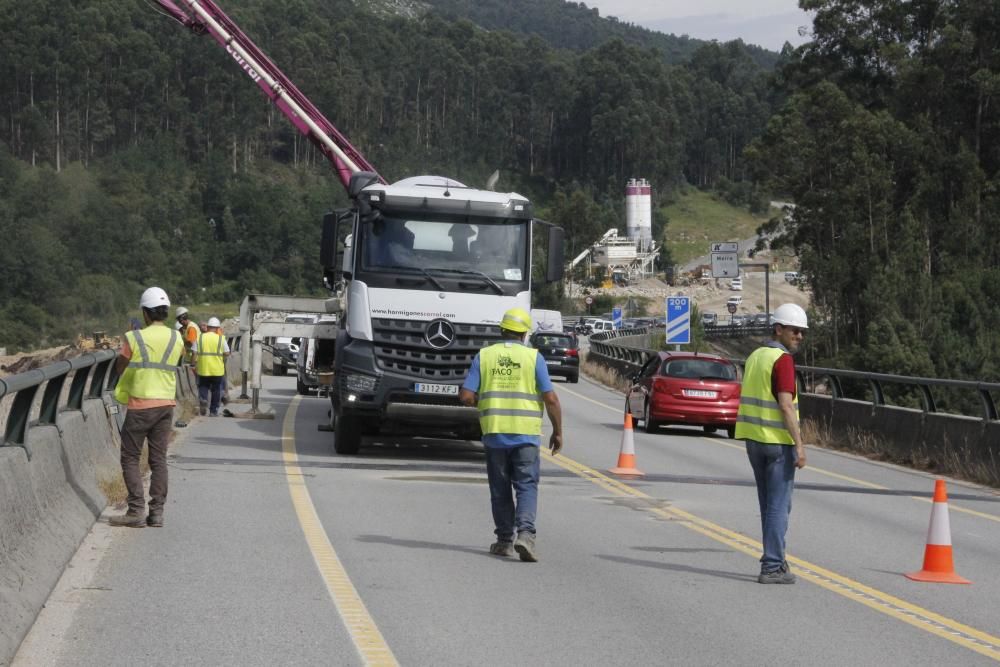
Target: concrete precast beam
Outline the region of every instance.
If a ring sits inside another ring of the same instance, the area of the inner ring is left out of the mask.
[[[265,338],[274,337],[336,339],[339,328],[337,323],[301,323],[278,321],[264,321],[257,324],[250,339],[255,342],[261,341]]]

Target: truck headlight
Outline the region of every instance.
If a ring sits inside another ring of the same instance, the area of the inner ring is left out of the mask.
[[[377,378],[371,376],[359,374],[350,374],[346,376],[345,385],[348,390],[354,392],[363,393],[367,392],[369,393],[374,392],[377,382]]]

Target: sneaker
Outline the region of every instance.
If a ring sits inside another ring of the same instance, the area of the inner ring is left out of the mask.
[[[208,409],[208,401],[199,401],[199,414],[203,416],[207,415]]]
[[[520,532],[514,544],[514,548],[519,555],[521,561],[528,562],[537,562],[538,560],[535,550],[535,534],[526,532]]]
[[[513,542],[507,541],[499,541],[492,544],[489,550],[491,554],[506,557],[511,557],[515,554]]]
[[[146,525],[146,517],[144,514],[134,513],[130,511],[125,514],[109,518],[109,525],[116,527],[127,527],[140,528]]]
[[[758,583],[763,584],[794,584],[796,581],[796,576],[783,568],[771,572],[761,573],[758,577]]]
[[[150,527],[163,527],[163,515],[162,511],[160,512],[150,512],[146,519],[146,525]]]

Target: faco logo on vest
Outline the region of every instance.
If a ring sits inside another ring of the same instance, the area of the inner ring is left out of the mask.
[[[513,359],[508,355],[499,355],[497,363],[499,368],[491,369],[491,375],[496,376],[502,375],[505,376],[512,376],[514,368],[520,370],[521,364],[513,361]]]

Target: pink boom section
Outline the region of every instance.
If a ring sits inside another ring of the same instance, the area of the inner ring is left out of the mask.
[[[352,171],[309,127],[303,118],[299,117],[279,95],[282,89],[305,113],[360,170],[378,172],[288,78],[238,27],[212,0],[155,0],[169,15],[197,34],[209,33],[263,91],[302,134],[306,136],[327,158],[333,165],[343,186],[347,189]],[[204,8],[221,27],[232,36],[232,41],[240,45],[281,88],[273,89],[254,67],[235,51],[224,36],[188,13],[194,2]],[[386,182],[379,176],[381,182]]]

